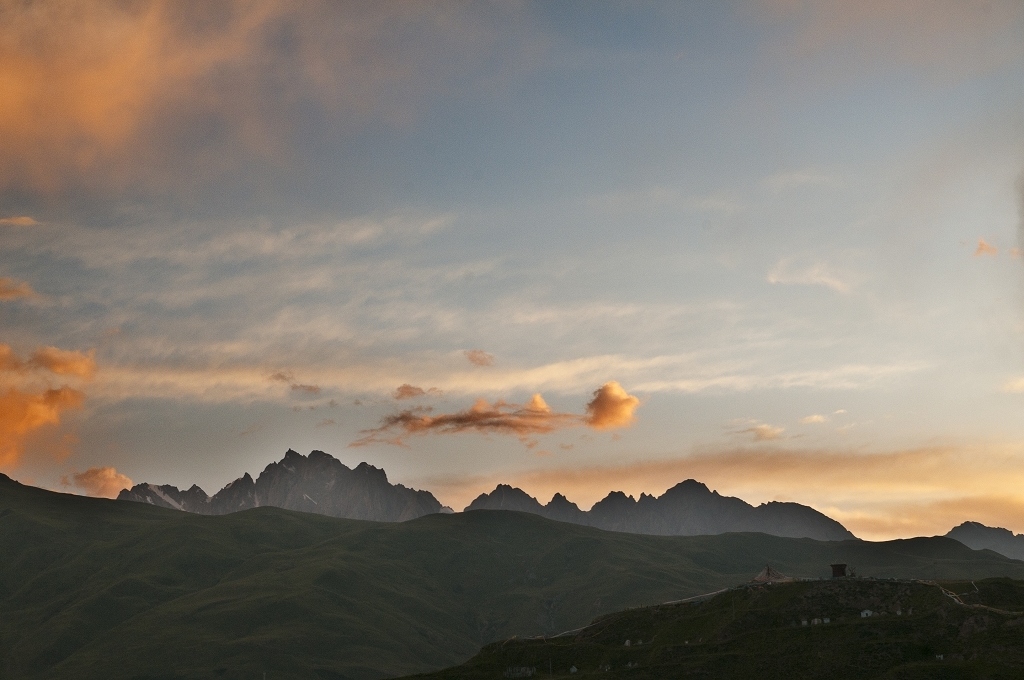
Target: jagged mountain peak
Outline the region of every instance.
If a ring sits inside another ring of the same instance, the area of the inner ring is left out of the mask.
[[[222,514],[263,506],[270,506],[347,518],[380,521],[401,521],[441,511],[442,507],[432,494],[389,483],[385,471],[363,462],[354,471],[329,454],[316,450],[305,456],[289,448],[281,460],[268,464],[256,480],[247,472],[210,497],[195,484],[188,492],[180,492],[174,487],[158,487],[143,483],[121,492],[117,499],[141,502],[203,514]]]

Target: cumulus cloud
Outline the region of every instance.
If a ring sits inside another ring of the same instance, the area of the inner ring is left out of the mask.
[[[994,256],[998,254],[998,249],[995,247],[989,244],[983,239],[979,239],[977,247],[974,253],[975,257],[986,255]]]
[[[772,284],[824,286],[841,293],[847,293],[850,289],[850,284],[841,278],[823,262],[800,263],[791,258],[783,258],[775,266],[767,275],[766,280]]]
[[[26,227],[35,226],[39,224],[36,220],[28,216],[23,215],[19,216],[13,216],[0,218],[0,226],[19,227]]]
[[[133,484],[132,480],[112,467],[95,467],[79,473],[73,473],[70,478],[66,476],[61,479],[63,486],[72,486],[84,490],[87,495],[95,497],[114,498],[124,489],[130,489]]]
[[[827,418],[825,416],[818,414],[813,414],[808,416],[801,418],[799,422],[803,424],[814,424],[826,422]]]
[[[480,349],[473,349],[471,350],[465,350],[464,354],[469,362],[478,366],[491,366],[494,362],[494,356]]]
[[[610,381],[594,392],[594,398],[586,405],[587,419],[587,424],[591,427],[598,430],[626,427],[632,424],[635,418],[634,413],[640,402],[638,398],[627,393],[617,381]]]
[[[0,301],[12,300],[22,298],[27,298],[29,299],[37,297],[36,293],[27,282],[23,282],[7,277],[0,277]]]
[[[492,434],[510,434],[518,437],[531,448],[536,445],[536,441],[529,438],[533,435],[545,434],[561,429],[585,425],[595,429],[609,429],[629,426],[634,421],[634,412],[640,400],[629,394],[615,381],[606,384],[594,392],[594,397],[588,404],[584,415],[554,412],[538,392],[526,404],[515,404],[501,400],[491,403],[481,397],[468,409],[451,413],[434,415],[432,408],[426,407],[404,410],[386,417],[378,428],[364,431],[362,438],[352,442],[349,446],[360,446],[376,443],[405,445],[406,436],[432,433],[454,434],[470,431]]]
[[[82,407],[84,393],[68,385],[54,386],[49,383],[53,376],[82,379],[91,378],[95,370],[94,351],[85,353],[49,347],[38,348],[27,361],[21,360],[8,345],[0,344],[0,468],[12,468],[19,463],[25,451],[26,442],[30,435],[43,427],[60,425],[64,412]],[[57,457],[64,457],[66,446],[60,443]]]
[[[81,407],[84,397],[83,392],[65,386],[55,389],[47,389],[40,392],[33,392],[10,388],[0,395],[0,468],[12,468],[20,461],[24,452],[25,441],[31,432],[48,425],[59,425],[64,411]]]

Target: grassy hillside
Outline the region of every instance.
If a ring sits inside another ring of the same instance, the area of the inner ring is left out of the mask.
[[[131,503],[82,498],[24,487],[0,476],[0,653],[0,677],[9,678],[262,678],[377,678],[425,671],[461,663],[491,641],[518,635],[535,635],[577,628],[604,613],[686,597],[743,582],[767,563],[793,576],[825,576],[832,561],[852,563],[864,575],[942,578],[1024,577],[1024,564],[944,538],[875,543],[857,541],[829,543],[745,533],[703,537],[659,537],[612,533],[502,510],[431,516],[400,524],[361,523],[264,507],[221,517],[203,517]]]
[[[603,617],[581,631],[556,637],[493,643],[463,666],[419,677],[423,680],[462,680],[505,677],[626,678],[637,680],[683,677],[735,680],[771,678],[832,679],[963,678],[1014,679],[1024,677],[1024,613],[1000,608],[1024,603],[1024,582],[1004,579],[943,584],[954,592],[965,593],[960,605],[935,586],[918,582],[842,579],[742,587],[705,601],[641,608]],[[868,619],[860,615],[865,609],[874,612]]]

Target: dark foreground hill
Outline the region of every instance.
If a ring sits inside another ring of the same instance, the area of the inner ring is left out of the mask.
[[[654,679],[688,677],[729,680],[761,680],[765,678],[798,678],[803,680],[979,678],[1012,680],[1024,677],[1024,582],[996,578],[977,582],[933,583],[863,579],[837,579],[817,581],[744,586],[704,600],[636,609],[602,617],[584,629],[553,637],[512,640],[491,644],[464,665],[419,677],[423,680],[457,680],[530,677]]]
[[[977,579],[993,576],[1024,578],[1024,564],[986,551],[975,551],[944,537],[877,543],[862,541],[826,542],[748,534],[690,537],[657,537],[608,532],[520,513],[495,511],[429,515],[405,523],[379,523],[339,519],[264,507],[222,516],[201,516],[139,504],[83,498],[23,486],[0,476],[0,678],[246,678],[378,678],[437,669],[466,661],[486,643],[514,636],[546,634],[578,627],[604,613],[696,595],[745,581],[768,562],[789,575],[813,577],[828,575],[830,562],[848,562],[862,575]]]
[[[612,492],[585,512],[561,494],[556,494],[546,506],[519,488],[499,484],[492,493],[479,495],[465,510],[498,509],[513,510],[540,515],[551,519],[585,525],[613,531],[658,535],[709,535],[733,532],[760,532],[778,536],[824,540],[854,540],[854,535],[838,522],[807,506],[795,503],[769,502],[755,507],[738,498],[720,495],[702,483],[689,479],[674,486],[658,497],[642,493],[638,500],[619,491]]]
[[[411,489],[388,481],[385,471],[363,462],[352,470],[329,454],[314,450],[307,457],[289,449],[281,461],[269,464],[255,481],[248,473],[228,484],[212,497],[195,484],[184,492],[170,485],[139,484],[120,492],[117,500],[132,501],[205,515],[217,515],[268,506],[338,517],[376,521],[402,521],[446,510],[429,491]]]

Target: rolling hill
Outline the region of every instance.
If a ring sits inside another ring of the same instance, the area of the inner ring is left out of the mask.
[[[489,645],[464,665],[417,677],[423,680],[466,680],[491,677],[629,678],[639,680],[685,677],[731,680],[759,680],[765,678],[799,678],[803,680],[838,680],[964,678],[1013,679],[1024,677],[1024,611],[1024,582],[1005,579],[940,584],[902,580],[839,579],[790,583],[748,584],[703,600],[640,608],[601,617],[585,628],[558,636],[529,639],[513,639]]]
[[[578,627],[605,613],[687,597],[744,582],[767,562],[793,576],[826,576],[829,562],[849,562],[863,575],[939,578],[1024,577],[1024,564],[941,537],[877,543],[862,541],[825,542],[750,534],[686,537],[647,536],[604,531],[515,512],[491,511],[428,515],[399,524],[348,520],[266,507],[220,516],[189,514],[143,504],[102,500],[54,493],[22,485],[0,475],[0,675],[5,678],[254,678],[378,678],[433,670],[463,662],[489,642],[515,636],[546,634]]]

